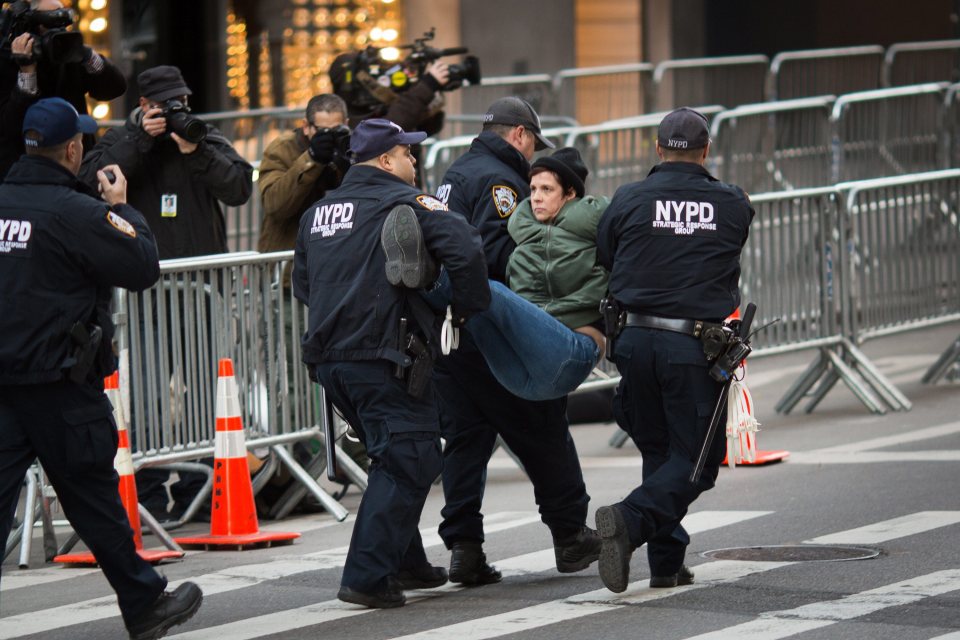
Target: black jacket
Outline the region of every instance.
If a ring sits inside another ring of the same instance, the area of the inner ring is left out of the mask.
[[[154,138],[141,129],[142,112],[138,107],[123,126],[111,129],[84,159],[79,177],[90,186],[96,186],[96,170],[110,164],[117,163],[128,180],[128,198],[131,205],[143,212],[156,237],[161,259],[176,258],[222,253],[228,250],[224,218],[218,201],[236,207],[247,202],[252,192],[252,166],[237,154],[227,139],[212,125],[207,124],[207,137],[192,154],[183,155],[173,140],[165,137]],[[161,211],[161,198],[167,194],[176,196],[176,216],[164,216]]]
[[[507,262],[515,246],[507,230],[508,220],[520,202],[530,195],[529,176],[530,166],[521,153],[494,132],[484,132],[474,139],[468,152],[456,160],[447,171],[437,192],[437,197],[448,205],[452,211],[463,212],[470,223],[480,231],[490,278],[505,283]]]
[[[656,316],[720,322],[740,305],[739,289],[740,257],[754,213],[747,196],[739,187],[719,182],[697,163],[667,162],[654,167],[646,179],[620,187],[602,217],[598,229],[598,259],[610,272],[609,289],[614,298],[631,311]]]
[[[123,95],[126,90],[126,81],[121,71],[102,55],[103,67],[98,73],[90,73],[82,63],[74,63],[52,66],[42,59],[38,64],[37,79],[39,95],[31,96],[22,92],[17,86],[19,67],[8,55],[0,59],[0,181],[11,165],[24,153],[22,125],[26,109],[39,98],[60,97],[71,103],[82,114],[87,114],[86,95],[98,101],[108,101]],[[85,152],[90,152],[96,141],[94,136],[85,134],[83,140]]]
[[[340,187],[312,205],[302,217],[296,245],[292,283],[295,297],[309,306],[308,328],[302,340],[304,362],[312,364],[330,361],[386,360],[398,361],[400,354],[398,331],[401,316],[410,317],[410,331],[415,328],[405,300],[406,295],[418,295],[388,284],[385,273],[385,259],[380,240],[382,227],[388,213],[398,204],[409,204],[417,214],[428,251],[447,269],[453,286],[453,305],[461,315],[468,316],[489,306],[490,294],[479,235],[459,214],[440,209],[440,203],[394,176],[375,167],[356,165],[349,169]]]
[[[158,255],[153,236],[142,215],[128,204],[112,207],[97,198],[64,167],[40,156],[25,156],[12,166],[0,190],[0,336],[0,384],[28,384],[52,382],[63,378],[63,368],[70,365],[73,346],[67,333],[74,323],[98,323],[104,331],[103,342],[108,348],[114,329],[108,312],[112,286],[140,291],[153,285],[159,277]],[[107,376],[116,366],[112,364],[97,373]]]

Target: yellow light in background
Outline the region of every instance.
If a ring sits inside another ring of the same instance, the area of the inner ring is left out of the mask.
[[[383,30],[383,39],[389,42],[395,41],[398,37],[398,30],[391,28]]]
[[[104,31],[107,27],[107,19],[99,17],[92,20],[89,27],[91,32],[99,33]]]
[[[110,114],[110,108],[109,104],[105,103],[99,103],[94,106],[92,111],[92,115],[95,119],[100,120],[107,119]]]
[[[394,47],[386,47],[381,49],[380,50],[380,57],[384,60],[389,61],[393,61],[398,60],[400,56],[400,50]]]
[[[90,9],[97,11],[101,10],[105,8],[107,4],[107,0],[90,0]]]

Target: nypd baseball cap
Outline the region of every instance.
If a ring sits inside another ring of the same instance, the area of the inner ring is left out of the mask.
[[[511,126],[523,126],[534,134],[536,139],[535,150],[551,149],[556,146],[543,136],[539,116],[529,103],[519,97],[512,96],[499,99],[491,104],[483,118],[483,124],[497,124]]]
[[[96,132],[98,125],[92,117],[85,115],[80,115],[70,103],[61,98],[45,98],[38,101],[29,107],[25,115],[22,128],[23,135],[32,130],[40,135],[38,139],[25,138],[24,142],[27,147],[39,148],[56,146],[68,141],[78,133],[91,134]]]
[[[375,158],[399,145],[408,145],[420,143],[427,138],[427,134],[423,132],[406,132],[398,125],[389,120],[375,118],[362,121],[353,131],[350,138],[350,151],[354,154],[354,162],[364,162]]]
[[[667,114],[660,123],[658,130],[658,143],[663,148],[675,150],[697,149],[705,147],[710,142],[708,122],[705,116],[697,111],[684,106]]]

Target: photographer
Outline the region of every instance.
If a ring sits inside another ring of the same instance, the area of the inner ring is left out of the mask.
[[[143,212],[157,239],[161,259],[179,258],[228,252],[225,223],[219,202],[233,207],[246,203],[252,192],[252,166],[239,155],[219,130],[189,114],[188,97],[193,93],[186,85],[178,67],[158,66],[146,70],[138,76],[139,104],[123,126],[111,129],[85,158],[81,170],[81,179],[92,185],[96,178],[96,171],[108,164],[118,164],[130,182],[130,203]]]
[[[348,114],[348,107],[341,98],[332,94],[322,94],[312,97],[306,108],[306,122],[302,127],[285,132],[267,146],[261,163],[258,184],[262,201],[264,214],[258,246],[260,252],[284,251],[294,248],[300,217],[308,206],[323,197],[326,192],[338,186],[350,164],[347,156],[350,132],[346,125]],[[289,287],[290,271],[287,267],[283,279],[285,288]]]
[[[98,101],[111,100],[125,94],[126,82],[121,72],[107,59],[83,44],[80,32],[65,31],[75,17],[59,0],[20,0],[5,5],[2,17],[4,33],[0,33],[0,180],[24,150],[20,128],[26,109],[40,97],[60,97],[68,101],[82,114],[87,114],[86,95]],[[84,149],[90,151],[95,143],[94,134],[84,134]]]

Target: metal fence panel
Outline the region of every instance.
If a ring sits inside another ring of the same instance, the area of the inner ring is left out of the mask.
[[[517,96],[529,102],[540,115],[570,115],[560,114],[553,98],[552,85],[552,77],[546,73],[525,75],[482,78],[480,85],[465,86],[457,92],[459,101],[459,114],[484,114],[491,103],[500,98],[510,96]]]
[[[840,334],[835,296],[837,240],[834,233],[837,216],[837,203],[833,187],[753,196],[752,201],[756,214],[742,253],[740,286],[743,301],[757,303],[757,313],[753,325],[755,329],[776,320],[773,324],[760,330],[755,340],[759,354],[807,349]]]
[[[934,82],[957,82],[960,78],[960,40],[944,40],[923,42],[894,44],[887,49],[884,61],[883,79],[885,87],[889,87]]]
[[[771,101],[826,95],[839,95],[847,93],[880,88],[884,49],[879,46],[856,47],[785,52],[776,55],[770,65],[766,98]]]
[[[670,110],[677,107],[699,104],[718,104],[729,108],[764,101],[764,86],[770,60],[763,54],[709,58],[670,60],[659,63],[654,71],[655,101],[653,107],[658,110]]]
[[[322,416],[316,386],[309,381],[300,360],[300,337],[306,325],[306,309],[278,284],[283,267],[292,257],[292,251],[274,254],[242,253],[163,262],[160,282],[142,294],[124,293],[118,300],[121,359],[128,361],[129,381],[123,385],[129,394],[133,454],[158,459],[171,454],[211,446],[215,435],[215,399],[218,359],[232,357],[240,395],[241,413],[248,441],[269,436],[300,435],[311,437]]]
[[[553,79],[553,89],[558,107],[558,113],[574,115],[579,123],[588,125],[618,119],[640,116],[647,112],[652,104],[652,90],[653,64],[641,63],[561,70]]]
[[[711,129],[713,148],[707,162],[712,173],[725,182],[736,184],[751,193],[762,193],[801,188],[817,187],[829,184],[832,163],[830,117],[832,97],[822,97],[749,105],[722,112],[714,118]]]
[[[926,84],[850,94],[841,97],[835,102],[832,115],[834,160],[832,183],[930,171],[940,168],[942,124],[943,85]]]
[[[960,319],[960,169],[838,186],[846,191],[845,212],[850,265],[845,307],[847,314],[847,332],[858,341],[907,329]]]

